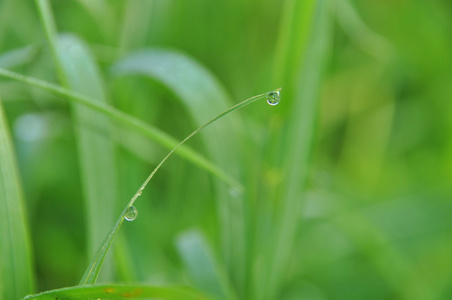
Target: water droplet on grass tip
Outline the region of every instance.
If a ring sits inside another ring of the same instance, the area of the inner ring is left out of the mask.
[[[280,101],[280,90],[274,90],[276,91],[268,92],[266,97],[268,104],[273,106],[278,104]]]
[[[136,219],[138,214],[138,210],[133,206],[130,206],[127,210],[124,217],[126,221],[132,221]]]

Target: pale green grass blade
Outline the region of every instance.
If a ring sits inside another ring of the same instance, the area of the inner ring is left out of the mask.
[[[0,76],[6,77],[12,79],[40,88],[65,98],[70,101],[82,104],[92,109],[103,113],[113,119],[132,128],[134,130],[148,137],[162,146],[168,149],[172,149],[178,144],[177,140],[159,129],[119,110],[107,104],[100,102],[92,98],[61,87],[45,81],[23,75],[7,70],[0,68]],[[176,154],[189,161],[200,168],[204,169],[231,186],[238,189],[242,188],[241,184],[235,179],[219,167],[211,162],[189,147],[185,146],[181,146],[176,153]]]
[[[110,121],[106,115],[92,110],[80,104],[73,103],[73,111],[78,148],[79,159],[87,217],[88,239],[88,252],[89,258],[93,255],[107,233],[108,229],[114,221],[117,198],[117,180],[114,145],[111,138],[112,132]],[[108,103],[99,71],[87,47],[81,40],[74,36],[65,35],[58,38],[57,43],[59,59],[68,85],[70,89],[92,97],[101,103]],[[107,274],[112,274],[111,264],[109,262],[105,268]],[[108,278],[112,276],[103,275]]]
[[[215,260],[213,254],[204,238],[200,232],[193,230],[182,233],[177,239],[176,243],[179,254],[191,278],[197,287],[204,291],[221,299],[237,299],[232,290],[225,279],[225,275]]]
[[[338,22],[349,36],[353,42],[363,50],[378,59],[389,60],[395,53],[394,46],[384,37],[375,32],[368,27],[359,15],[349,0],[339,0],[335,2],[336,15]]]
[[[201,125],[213,114],[220,112],[229,106],[231,102],[226,92],[214,75],[193,59],[182,53],[167,49],[152,48],[141,50],[130,54],[113,66],[113,72],[120,75],[143,75],[158,81],[162,83],[175,93],[194,121],[197,126]],[[221,184],[216,184],[217,192],[218,216],[220,220],[221,241],[223,257],[236,285],[242,290],[245,279],[245,227],[244,204],[240,196],[234,197],[230,196],[227,188]],[[240,126],[238,118],[229,117],[220,123],[202,132],[203,142],[210,158],[219,166],[235,177],[240,176],[240,149],[239,144]]]
[[[14,151],[1,101],[0,102],[0,299],[18,299],[33,291],[34,287],[34,276],[32,266],[31,244],[26,217],[25,205],[23,201],[23,194],[19,177]]]
[[[270,257],[271,265],[268,283],[266,287],[265,299],[274,299],[284,279],[284,275],[287,269],[299,222],[300,202],[307,178],[316,121],[319,92],[326,61],[328,62],[331,31],[330,24],[330,0],[324,0],[314,1],[315,8],[309,35],[308,42],[305,47],[301,74],[296,77],[301,81],[295,87],[295,102],[290,115],[290,122],[284,159],[285,163],[284,168],[285,177],[282,186],[282,205],[278,220],[278,226],[276,235],[275,246]]]
[[[106,285],[92,285],[71,287],[48,291],[34,295],[30,295],[24,298],[24,300],[76,299],[143,299],[186,300],[195,300],[210,299],[195,290],[187,287],[177,286],[160,286],[138,285],[104,284]]]
[[[0,54],[0,68],[12,68],[32,61],[36,57],[38,50],[38,48],[34,46],[29,46],[21,48],[12,50],[5,53]]]

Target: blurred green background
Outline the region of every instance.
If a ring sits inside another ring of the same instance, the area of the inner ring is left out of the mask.
[[[1,0],[0,5],[0,67],[62,85],[99,99],[164,131],[179,140],[224,109],[254,95],[282,88],[280,104],[272,108],[262,100],[224,118],[189,142],[189,146],[239,180],[246,189],[240,195],[207,171],[176,155],[165,164],[136,203],[139,214],[136,221],[124,224],[101,273],[100,282],[143,282],[153,284],[181,284],[193,286],[210,295],[228,299],[452,299],[452,167],[452,1],[399,0],[395,1],[303,0],[159,1],[50,1],[58,36],[54,38],[62,51],[57,66],[35,1]],[[53,94],[1,77],[0,96],[8,119],[23,186],[32,246],[37,291],[77,285],[94,252],[125,205],[168,150],[136,130],[109,120],[108,116],[90,113]]]

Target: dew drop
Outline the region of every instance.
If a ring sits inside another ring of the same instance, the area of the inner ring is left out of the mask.
[[[142,190],[141,189],[137,192],[137,196],[141,196],[142,194]]]
[[[126,221],[133,221],[137,218],[138,212],[138,211],[134,206],[130,206],[127,210],[124,217]]]
[[[266,97],[268,104],[273,106],[278,104],[280,101],[280,90],[274,90],[276,91],[268,92],[266,96]]]

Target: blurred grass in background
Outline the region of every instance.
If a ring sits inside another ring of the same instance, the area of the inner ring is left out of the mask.
[[[56,83],[107,102],[180,140],[206,121],[238,101],[282,86],[282,102],[274,108],[259,102],[221,120],[188,144],[242,183],[246,189],[242,196],[206,171],[180,157],[173,156],[151,182],[136,204],[140,214],[136,221],[124,225],[101,272],[100,281],[141,282],[153,284],[185,284],[222,299],[450,299],[452,295],[451,183],[452,177],[451,107],[452,83],[452,4],[446,1],[350,1],[346,0],[226,1],[51,1],[57,32],[66,34],[54,39],[63,50],[57,67],[34,1],[1,0],[0,5],[0,67]],[[1,78],[0,95],[12,136],[24,191],[28,225],[32,241],[36,292],[77,284],[95,250],[125,205],[167,150],[135,130],[109,120],[108,115],[88,115],[55,96],[25,84]],[[23,289],[19,296],[35,291]],[[8,259],[2,251],[0,260]]]

